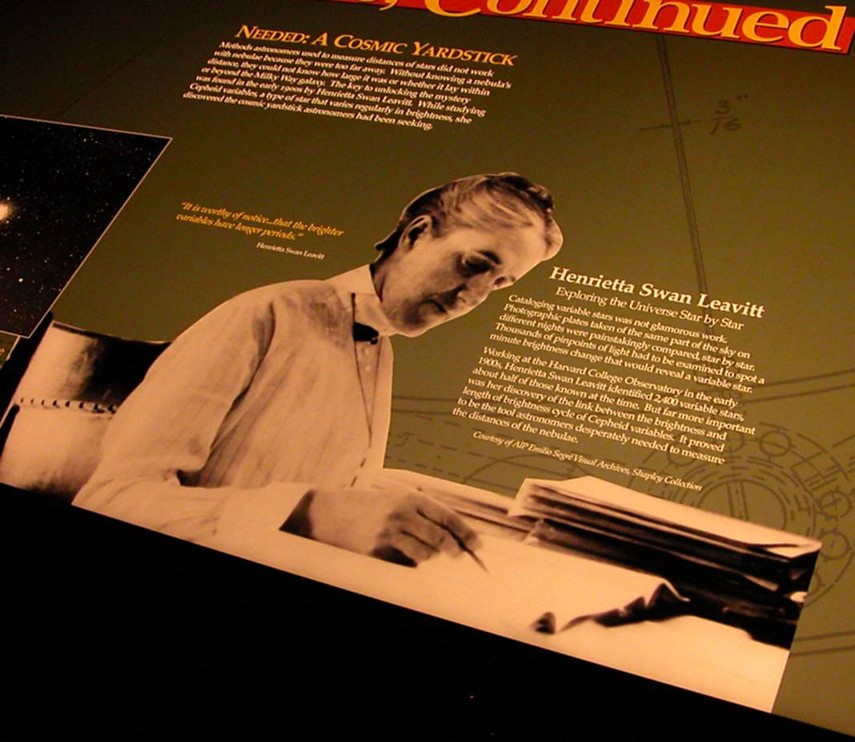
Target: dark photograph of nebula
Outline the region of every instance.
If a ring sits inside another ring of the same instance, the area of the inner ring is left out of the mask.
[[[0,331],[29,337],[167,144],[167,138],[4,116],[0,116]]]

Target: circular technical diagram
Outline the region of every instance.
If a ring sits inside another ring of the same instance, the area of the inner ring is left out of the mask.
[[[676,455],[657,452],[647,457],[644,464],[647,468],[701,485],[701,490],[693,491],[675,484],[663,484],[645,488],[649,493],[680,503],[823,541],[808,602],[816,602],[840,580],[853,561],[852,547],[845,524],[853,510],[853,489],[849,474],[832,452],[807,437],[779,425],[760,424],[755,437],[734,436],[728,444],[725,465],[715,465]],[[629,486],[638,487],[641,480],[631,480]]]

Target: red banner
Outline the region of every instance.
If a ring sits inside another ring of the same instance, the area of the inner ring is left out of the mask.
[[[678,0],[332,0],[376,7],[382,10],[396,8],[422,9],[447,18],[464,18],[481,15],[597,26],[793,48],[831,53],[848,54],[855,31],[855,17],[847,16],[848,7],[841,5],[825,5],[826,14],[739,5]]]

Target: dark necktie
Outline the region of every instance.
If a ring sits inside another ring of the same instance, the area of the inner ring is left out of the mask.
[[[354,322],[352,332],[354,340],[358,342],[368,342],[375,345],[379,340],[379,334],[377,330],[365,324]]]

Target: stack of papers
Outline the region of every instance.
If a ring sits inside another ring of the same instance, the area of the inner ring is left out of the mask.
[[[653,497],[590,476],[564,481],[525,479],[508,514],[529,523],[531,539],[565,550],[660,575],[692,602],[694,610],[708,617],[740,625],[766,641],[788,645],[792,638],[821,544],[810,539]]]

